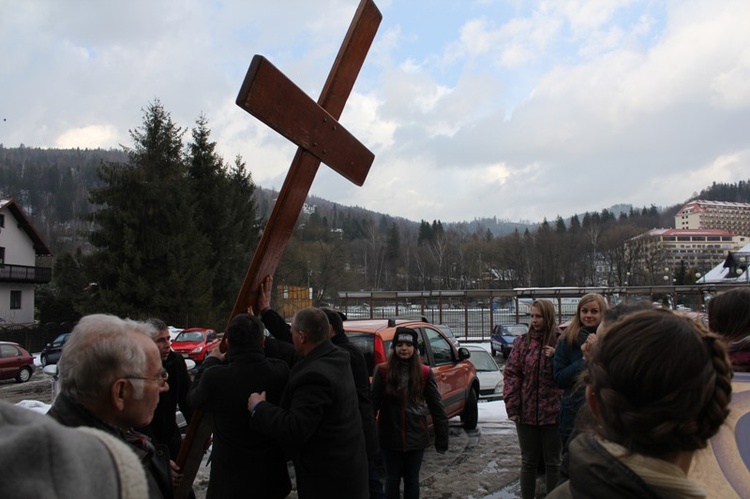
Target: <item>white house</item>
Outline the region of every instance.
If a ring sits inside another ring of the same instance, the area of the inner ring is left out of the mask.
[[[0,198],[0,324],[18,324],[33,323],[34,317],[35,297],[34,293],[35,285],[49,282],[51,278],[51,269],[46,267],[36,267],[36,255],[49,255],[50,251],[33,226],[25,213],[14,199]]]

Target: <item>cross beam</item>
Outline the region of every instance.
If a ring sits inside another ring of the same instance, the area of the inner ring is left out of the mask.
[[[265,275],[274,274],[306,198],[321,160],[358,185],[363,184],[374,156],[342,127],[337,121],[341,114],[379,26],[382,16],[372,0],[362,0],[316,104],[259,55],[254,58],[237,100],[238,105],[263,121],[299,146],[253,258],[230,316],[231,318],[255,305],[258,286]],[[290,93],[284,94],[273,90],[276,84]],[[289,105],[288,95],[296,106]],[[264,102],[263,96],[271,100]]]

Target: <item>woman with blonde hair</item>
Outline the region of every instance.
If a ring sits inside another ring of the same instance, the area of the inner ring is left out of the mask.
[[[531,499],[535,497],[537,467],[541,458],[545,465],[547,492],[551,491],[559,481],[562,445],[558,432],[556,422],[560,406],[559,398],[560,392],[553,381],[553,359],[558,330],[556,324],[554,307],[549,300],[535,300],[531,306],[531,323],[527,333],[514,341],[512,350],[505,364],[503,396],[509,420],[515,421],[521,454],[521,470],[520,475],[521,493],[522,499]]]
[[[573,430],[576,416],[584,401],[584,392],[580,389],[576,389],[576,382],[585,365],[584,351],[596,338],[596,331],[608,306],[606,299],[600,294],[590,293],[583,296],[578,303],[576,313],[569,325],[560,337],[558,342],[554,359],[554,379],[557,386],[564,390],[561,400],[561,408],[558,419],[558,428],[563,445],[563,455],[567,450],[567,442]]]
[[[588,497],[627,498],[635,497],[684,498],[706,497],[706,492],[686,477],[696,450],[706,447],[708,440],[718,432],[728,415],[731,395],[731,367],[722,341],[697,322],[663,308],[630,313],[612,324],[593,347],[584,376],[586,401],[593,425],[570,442],[570,479],[546,497],[553,499]]]

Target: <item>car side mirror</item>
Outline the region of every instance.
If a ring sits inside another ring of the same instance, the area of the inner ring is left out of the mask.
[[[458,350],[459,358],[460,361],[469,359],[471,357],[471,353],[468,349],[464,347],[460,347]]]

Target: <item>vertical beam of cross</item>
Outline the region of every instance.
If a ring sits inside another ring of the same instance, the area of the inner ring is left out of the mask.
[[[229,319],[244,312],[256,304],[258,286],[265,275],[274,275],[321,162],[322,161],[357,185],[362,185],[375,156],[345,129],[338,121],[383,17],[373,0],[361,0],[317,103],[308,98],[303,92],[263,57],[254,57],[237,99],[238,105],[299,146],[253,257]],[[180,499],[187,497],[203,456],[203,450],[212,430],[212,420],[197,410],[193,415],[184,441],[176,461],[184,476],[182,483],[175,491],[175,498]]]

